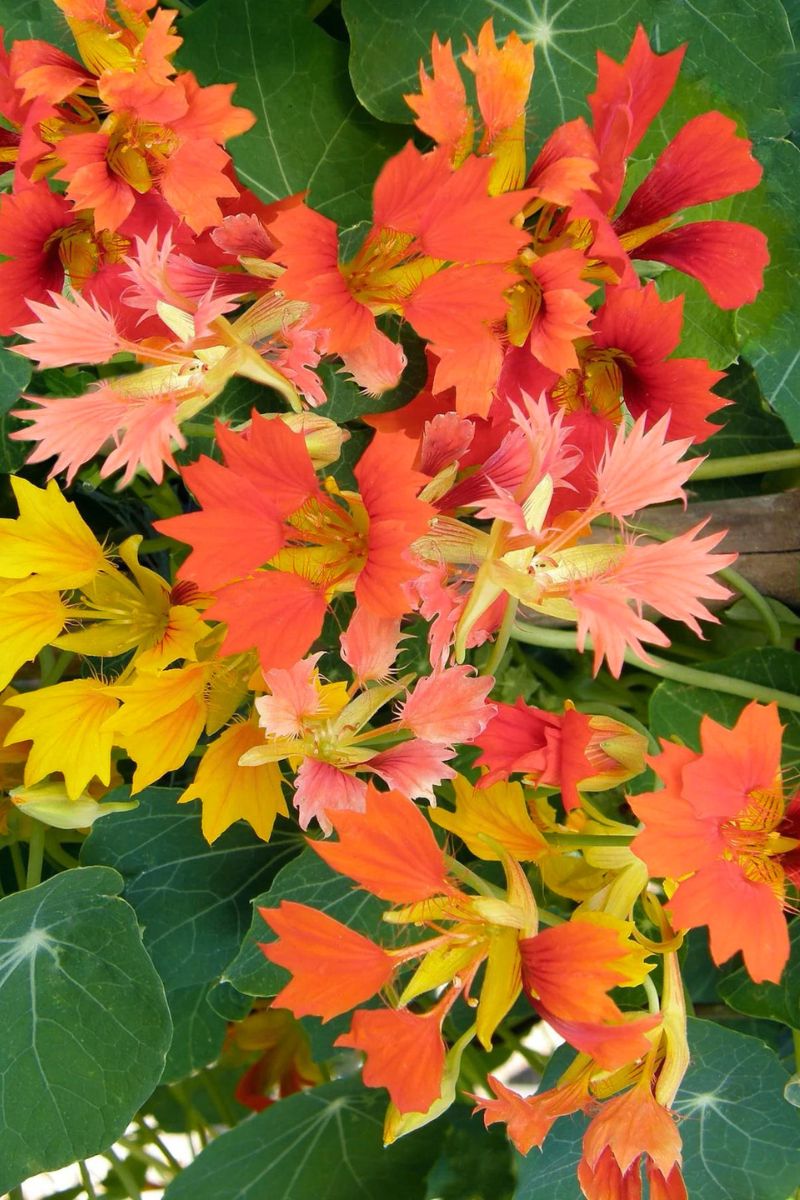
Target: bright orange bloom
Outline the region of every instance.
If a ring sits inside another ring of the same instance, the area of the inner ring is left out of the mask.
[[[642,1017],[626,1024],[623,1014],[607,993],[614,987],[639,983],[651,968],[645,963],[643,950],[629,939],[633,927],[601,913],[589,913],[520,941],[524,988],[534,1006],[547,1021],[571,1043],[592,1056],[600,1065],[612,1070],[646,1053],[649,1048],[646,1033],[660,1023],[659,1015]]]
[[[354,1013],[351,1030],[337,1039],[335,1045],[360,1050],[367,1056],[363,1071],[364,1084],[371,1087],[386,1087],[398,1112],[426,1112],[440,1095],[446,1052],[441,1033],[442,1014],[438,1006],[429,1013],[420,1016],[406,1010],[361,1010]]]
[[[412,469],[413,445],[401,435],[377,435],[354,469],[360,492],[341,492],[332,479],[322,491],[304,437],[279,422],[255,415],[248,436],[217,429],[226,465],[204,458],[184,470],[184,478],[202,504],[202,510],[158,522],[159,530],[192,543],[194,550],[178,573],[214,594],[215,602],[205,615],[227,623],[226,654],[258,647],[264,669],[293,666],[308,650],[321,629],[327,603],[340,592],[354,591],[358,604],[380,618],[398,618],[412,607],[404,588],[419,571],[409,549],[423,533],[434,510],[417,496],[427,478]]]
[[[755,982],[778,982],[790,952],[785,916],[785,870],[781,859],[797,847],[797,839],[782,832],[787,810],[780,773],[782,730],[776,704],[763,705],[753,701],[744,708],[732,730],[705,716],[700,725],[701,753],[662,742],[662,754],[648,760],[664,784],[663,790],[629,797],[629,805],[646,826],[631,846],[653,874],[681,880],[667,907],[675,928],[709,927],[711,955],[719,965],[741,949],[747,970]]]
[[[315,1015],[327,1021],[367,1000],[387,984],[397,966],[395,960],[377,945],[330,917],[308,906],[284,900],[277,909],[259,909],[264,920],[279,936],[280,940],[260,945],[267,959],[292,971],[293,977],[274,999],[274,1006],[288,1008],[296,1017]]]
[[[526,1156],[534,1146],[541,1146],[555,1121],[561,1117],[586,1108],[591,1099],[588,1087],[588,1074],[584,1071],[572,1082],[525,1098],[506,1086],[494,1076],[488,1074],[487,1082],[494,1093],[494,1098],[488,1099],[473,1097],[477,1100],[475,1112],[482,1112],[486,1128],[498,1122],[506,1124],[509,1138],[520,1153]]]
[[[578,1178],[586,1200],[642,1200],[640,1164],[644,1160],[652,1200],[686,1200],[687,1194],[681,1172],[681,1140],[672,1115],[654,1099],[648,1076],[643,1075],[639,1085],[605,1102],[587,1129],[583,1142],[583,1154],[578,1170]]]
[[[329,811],[328,815],[339,837],[338,843],[313,841],[308,844],[334,869],[346,875],[377,896],[395,903],[412,903],[440,895],[452,894],[454,890],[448,879],[443,853],[436,842],[429,824],[416,805],[398,792],[379,793],[368,784],[364,812]]]

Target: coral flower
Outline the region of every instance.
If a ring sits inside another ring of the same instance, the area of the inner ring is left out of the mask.
[[[785,836],[781,827],[787,814],[781,778],[781,727],[776,704],[762,705],[754,701],[747,705],[731,730],[705,715],[700,726],[701,753],[662,741],[662,754],[648,760],[664,784],[663,790],[629,797],[629,804],[646,827],[633,842],[633,850],[644,860],[652,874],[681,880],[669,903],[671,918],[677,929],[708,925],[712,958],[719,965],[741,949],[747,970],[755,982],[778,982],[790,952],[785,916],[785,871],[781,857],[798,845],[796,838]]]

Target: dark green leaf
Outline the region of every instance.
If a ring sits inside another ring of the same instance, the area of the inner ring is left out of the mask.
[[[680,1119],[685,1180],[690,1200],[787,1200],[800,1178],[800,1115],[782,1098],[788,1075],[773,1052],[759,1040],[709,1022],[690,1018],[688,1022],[691,1063],[673,1106]],[[560,1120],[548,1136],[541,1154],[535,1150],[519,1161],[519,1181],[514,1200],[579,1200],[580,1191],[575,1178],[587,1118],[577,1116]],[[560,1070],[567,1065],[562,1056]]]
[[[292,848],[277,838],[267,846],[243,823],[236,824],[210,847],[201,835],[198,804],[177,805],[178,790],[150,788],[140,794],[137,812],[113,814],[97,824],[81,849],[82,863],[112,865],[125,877],[125,897],[135,909],[142,927],[145,943],[164,982],[176,1026],[176,1046],[170,1060],[170,1078],[179,1078],[187,1062],[198,1067],[214,1059],[221,1037],[222,1019],[209,1008],[206,997],[209,983],[214,982],[239,945],[250,916],[250,899],[267,885]],[[139,821],[119,820],[115,818],[136,815]]]
[[[10,411],[14,408],[22,393],[30,381],[32,370],[30,361],[0,345],[0,472],[9,473],[16,471],[22,464],[30,451],[32,444],[27,442],[11,441],[8,435],[14,430],[24,428],[23,424],[10,416]]]
[[[400,147],[406,133],[378,123],[359,107],[348,78],[346,48],[307,19],[304,5],[291,0],[210,0],[181,23],[185,43],[179,56],[183,65],[194,70],[203,84],[237,81],[236,102],[253,110],[258,122],[250,131],[229,143],[240,180],[269,202],[308,189],[310,203],[343,224],[353,224],[369,214],[372,183],[386,158]]]
[[[650,705],[650,728],[655,736],[667,738],[676,737],[694,749],[699,749],[699,724],[703,715],[707,714],[720,723],[732,727],[746,700],[714,689],[713,684],[707,689],[665,680],[652,693]],[[699,668],[751,682],[780,691],[800,695],[800,658],[796,653],[775,648],[765,648],[745,651],[710,664],[698,664]],[[784,761],[788,764],[800,762],[800,713],[781,709],[781,720],[786,726],[784,737]]]
[[[783,973],[779,984],[769,983],[755,984],[742,966],[720,982],[718,991],[722,999],[736,1011],[752,1016],[777,1021],[796,1029],[800,1029],[800,921],[794,921],[790,926],[791,952],[790,960]]]
[[[123,879],[107,867],[67,870],[33,889],[0,900],[0,942],[3,946],[0,988],[5,1027],[0,1048],[0,1193],[33,1174],[57,1168],[106,1149],[122,1132],[159,1080],[172,1033],[162,984],[142,943],[134,912],[119,896]]]
[[[274,996],[290,978],[284,969],[268,961],[258,948],[258,944],[275,940],[275,936],[258,912],[258,907],[276,907],[283,899],[309,905],[340,921],[358,932],[374,936],[381,926],[381,915],[385,907],[377,898],[365,892],[355,891],[352,884],[342,876],[332,871],[312,849],[307,848],[280,871],[270,889],[255,899],[253,920],[238,955],[224,973],[223,978],[243,993],[253,996]]]
[[[421,57],[429,64],[431,34],[453,38],[456,52],[463,50],[465,34],[474,39],[481,25],[491,15],[498,38],[513,30],[536,45],[536,66],[530,112],[536,140],[540,143],[557,123],[585,113],[585,95],[594,89],[596,51],[601,50],[619,61],[627,51],[638,21],[642,23],[661,52],[688,41],[684,70],[687,78],[707,80],[715,93],[738,103],[752,130],[764,136],[781,136],[789,126],[784,110],[792,98],[785,78],[775,64],[792,53],[792,40],[783,6],[776,0],[757,5],[749,2],[732,7],[727,0],[708,0],[700,6],[689,0],[611,0],[600,7],[595,0],[573,0],[568,4],[550,4],[548,0],[512,0],[502,5],[472,0],[456,5],[442,0],[343,0],[343,11],[351,37],[351,74],[358,99],[382,120],[410,121],[412,115],[401,97],[418,89],[417,65]]]
[[[742,353],[753,365],[763,392],[777,413],[782,417],[795,440],[800,442],[800,352],[797,348],[795,321],[800,302],[800,233],[792,213],[800,185],[800,150],[789,141],[772,140],[757,144],[756,152],[765,169],[764,183],[753,195],[742,198],[736,218],[758,225],[768,236],[771,260],[765,274],[765,291],[753,305],[745,307],[736,316],[737,332],[742,344]]]
[[[404,1200],[422,1200],[425,1193],[425,1175],[435,1155],[438,1133],[432,1125],[384,1150],[380,1133],[386,1104],[385,1093],[364,1090],[358,1081],[349,1078],[293,1095],[218,1137],[201,1155],[172,1182],[165,1193],[165,1200],[283,1200],[378,1200],[389,1195],[403,1196]]]
[[[209,988],[194,985],[186,988],[172,988],[167,995],[173,1022],[173,1035],[161,1082],[168,1083],[182,1080],[198,1068],[216,1061],[221,1048],[228,1022],[212,1009],[208,1001]]]
[[[429,1177],[428,1184],[428,1198],[438,1200],[511,1200],[514,1188],[514,1178],[512,1164],[512,1149],[502,1126],[495,1126],[488,1130],[483,1130],[464,1104],[456,1104],[448,1110],[441,1122],[444,1132],[442,1152]]]

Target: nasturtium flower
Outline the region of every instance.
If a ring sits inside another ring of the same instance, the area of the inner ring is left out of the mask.
[[[210,845],[238,819],[246,820],[262,840],[269,841],[277,815],[288,816],[288,810],[282,789],[282,776],[277,763],[266,763],[253,767],[239,766],[241,758],[251,749],[263,742],[262,734],[255,724],[245,721],[232,723],[205,749],[193,781],[179,797],[179,804],[198,798],[202,801],[202,833]]]
[[[663,783],[662,790],[628,797],[629,804],[644,825],[631,847],[645,861],[651,874],[679,881],[667,908],[676,929],[708,926],[711,954],[717,964],[725,963],[737,950],[743,953],[745,967],[755,982],[778,982],[789,955],[789,941],[784,910],[786,906],[786,859],[800,845],[788,817],[781,771],[782,728],[776,705],[751,702],[744,709],[731,730],[705,715],[700,726],[700,753],[662,740],[662,753],[647,760]]]

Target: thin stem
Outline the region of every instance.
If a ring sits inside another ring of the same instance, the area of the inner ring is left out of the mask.
[[[13,1188],[8,1192],[8,1200],[25,1200],[24,1194],[21,1186]]]
[[[636,830],[631,829],[630,835],[622,834],[598,835],[578,833],[553,833],[547,832],[542,834],[548,845],[563,849],[579,849],[599,847],[628,847],[636,835]]]
[[[82,1183],[87,1196],[87,1200],[97,1200],[97,1195],[92,1180],[85,1162],[79,1159],[78,1166]]]
[[[792,1028],[792,1037],[796,1071],[800,1075],[800,1030]]]
[[[149,1166],[153,1166],[168,1178],[172,1177],[174,1172],[171,1166],[155,1156],[147,1152],[139,1143],[132,1139],[124,1137],[119,1137],[116,1144],[122,1145],[127,1151],[130,1156],[135,1158]]]
[[[502,895],[501,890],[484,880],[469,868],[453,857],[446,855],[445,860],[448,870],[463,882],[468,884],[481,894],[492,898],[496,898]]]
[[[743,576],[732,568],[725,568],[717,573],[717,577],[730,585],[752,604],[761,617],[768,640],[771,645],[780,645],[782,638],[781,626],[767,599]]]
[[[37,886],[41,880],[46,833],[47,829],[44,825],[38,822],[34,822],[30,837],[25,885],[25,889]]]
[[[120,1156],[119,1157],[111,1146],[105,1151],[103,1155],[111,1164],[120,1182],[128,1193],[128,1200],[142,1200],[141,1193],[135,1179]]]
[[[504,656],[510,641],[519,604],[517,599],[509,596],[507,602],[502,622],[497,635],[490,654],[485,664],[480,670],[479,674],[495,676]]]
[[[713,459],[706,459],[693,473],[692,480],[709,480],[783,470],[794,467],[800,467],[800,447],[756,454]]]
[[[708,690],[720,692],[766,703],[775,702],[786,710],[800,712],[800,696],[778,690],[714,672],[692,668],[666,660],[654,655],[648,655],[649,661],[641,660],[628,650],[623,657],[627,664],[663,678]],[[512,636],[527,644],[566,650],[577,650],[576,635],[572,631],[516,624]],[[593,649],[591,637],[585,638],[585,650]]]
[[[169,1164],[176,1171],[181,1171],[182,1165],[172,1153],[157,1131],[149,1126],[145,1122],[141,1122],[141,1127],[147,1132],[149,1140],[156,1146],[163,1155]]]
[[[55,837],[48,835],[45,842],[45,850],[46,856],[59,866],[70,869],[79,866],[79,860],[64,849],[60,842]]]
[[[660,999],[655,985],[650,977],[646,976],[642,981],[648,1000],[648,1009],[651,1014],[656,1014],[660,1012]]]

